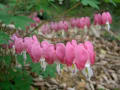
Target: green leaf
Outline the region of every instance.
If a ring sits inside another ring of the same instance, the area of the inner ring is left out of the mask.
[[[24,63],[24,60],[23,55],[17,55],[17,59],[18,63],[22,65],[23,67]]]
[[[31,65],[30,65],[32,69],[32,72],[34,72],[38,74],[39,76],[42,71],[40,63],[31,63]]]
[[[10,39],[8,35],[5,33],[1,31],[0,32],[0,44],[8,44],[8,40]]]
[[[27,58],[26,61],[27,65],[29,63],[32,63],[32,60],[29,54],[26,53]]]
[[[8,90],[12,89],[13,86],[12,85],[9,81],[3,81],[5,82],[0,82],[0,90]]]
[[[117,0],[103,0],[107,3],[111,3],[115,6],[116,6],[116,2]],[[119,2],[120,0],[118,0]]]
[[[25,30],[25,27],[31,23],[32,21],[33,23],[33,20],[25,16],[14,16],[12,17],[11,18],[11,22],[15,22],[14,23],[17,28],[22,28],[20,29]]]
[[[2,20],[5,24],[9,24],[14,23],[14,24],[16,27],[17,28],[22,28],[20,29],[25,30],[27,25],[28,25],[32,22],[34,22],[34,21],[26,16],[13,16],[7,13],[8,12],[0,11],[0,20]]]
[[[9,69],[8,70],[8,75],[7,75],[9,79],[9,80],[13,80],[17,75],[20,75],[11,68]]]
[[[11,56],[4,56],[5,63],[8,67],[11,63]]]
[[[86,6],[87,5],[89,5],[94,8],[99,9],[99,5],[98,7],[99,2],[96,0],[81,0],[81,3]]]
[[[22,74],[20,71],[19,75],[16,76],[14,80],[15,83],[14,88],[15,86],[15,90],[30,90],[30,86],[32,83],[32,77],[28,74],[27,73],[25,70]]]
[[[40,74],[44,77],[43,78],[51,77],[55,77],[56,75],[56,64],[50,64],[52,65],[47,65],[46,70]]]
[[[3,62],[4,58],[4,56],[0,56],[0,62]]]
[[[2,9],[6,8],[5,5],[4,5],[0,3],[0,9]]]

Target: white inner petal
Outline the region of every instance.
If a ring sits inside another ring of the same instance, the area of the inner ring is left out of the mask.
[[[60,64],[58,62],[56,68],[58,74],[60,75],[61,71]]]
[[[93,72],[91,66],[90,68],[90,64],[89,61],[88,61],[85,66],[85,67],[82,71],[82,72],[89,81],[90,79],[93,75]]]
[[[12,49],[13,47],[13,54],[15,54],[15,46],[13,45]]]
[[[26,51],[23,51],[24,62],[25,60],[26,62],[27,56],[26,55]]]
[[[106,22],[108,32],[110,30],[110,26],[109,22]]]
[[[45,62],[45,58],[41,58],[40,63],[41,61],[41,66],[43,69],[44,72],[46,69],[47,63]]]
[[[77,75],[75,74],[79,71],[78,70],[75,64],[74,64],[70,67],[70,71],[72,72],[72,75]]]
[[[88,29],[86,25],[85,24],[84,29],[85,35],[87,33]]]
[[[61,30],[62,34],[62,37],[65,37],[65,31],[63,30]]]
[[[77,34],[77,30],[78,31],[76,26],[74,29],[75,34]]]

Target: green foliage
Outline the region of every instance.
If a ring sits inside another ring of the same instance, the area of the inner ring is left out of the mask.
[[[31,24],[29,23],[34,21],[26,16],[14,16],[4,12],[0,12],[0,20],[2,20],[5,24],[9,24],[14,23],[14,24],[16,27],[17,28],[22,28],[20,29],[25,30],[25,26]]]
[[[0,3],[6,4],[8,1],[9,0],[0,0]]]
[[[16,1],[15,3],[16,0],[12,1],[14,2],[11,2],[10,6],[11,5],[11,7],[9,7],[9,8],[2,4],[0,4],[0,10],[1,8],[0,15],[0,19],[3,23],[8,24],[9,24],[13,23],[16,27],[17,28],[22,28],[20,29],[25,30],[27,25],[28,25],[32,22],[34,21],[26,16],[20,15],[22,16],[18,15],[16,17],[15,13],[17,13],[11,9],[13,8],[11,8],[12,6],[13,4],[13,6],[16,5]],[[20,11],[18,10],[17,10],[15,11]],[[24,6],[23,4],[22,7]]]
[[[3,56],[3,60],[6,60],[4,61],[6,66],[10,66],[12,61],[12,57],[10,56]]]
[[[0,3],[0,9],[2,9],[6,8],[5,5],[4,5]]]
[[[49,76],[50,77],[55,77],[56,75],[56,64],[50,64],[52,65],[47,65],[46,70],[45,71],[40,74],[45,78]]]
[[[104,88],[100,88],[97,90],[104,90]]]
[[[116,1],[116,0],[103,0],[107,3],[110,3],[114,5],[115,7],[117,2]]]
[[[120,3],[120,0],[104,0],[105,2],[110,3]]]
[[[10,39],[8,35],[4,32],[0,31],[0,44],[8,44],[8,40]]]
[[[86,6],[87,5],[89,5],[94,8],[99,9],[99,5],[98,7],[99,2],[96,0],[81,0],[81,3]]]
[[[43,78],[51,77],[55,77],[56,75],[56,64],[48,65],[47,66],[45,71],[42,70],[40,63],[33,63],[30,56],[27,53],[27,59],[25,63],[24,61],[23,54],[19,55],[12,55],[11,53],[5,54],[1,54],[4,52],[1,52],[0,55],[0,90],[30,90],[30,87],[32,83],[32,77],[24,68],[24,64],[29,64],[30,66],[30,72],[33,72],[37,74],[43,76]],[[4,0],[0,0],[0,19],[3,23],[8,24],[14,23],[13,24],[17,27],[15,28],[20,28],[23,30],[25,30],[26,25],[30,25],[28,24],[34,21],[30,19],[26,16],[23,16],[33,11],[38,11],[41,9],[43,9],[46,13],[50,15],[54,14],[56,16],[65,11],[66,9],[64,5],[60,5],[54,0],[8,0],[10,1]],[[82,16],[89,15],[90,17],[90,13],[88,12],[93,12],[94,9],[101,9],[99,6],[103,4],[105,4],[103,5],[109,4],[111,8],[111,4],[114,4],[112,5],[117,6],[117,3],[120,3],[120,0],[101,0],[103,1],[97,0],[76,0],[71,0],[71,8],[75,4],[79,1],[81,2],[82,6],[82,7],[80,6],[75,9],[68,14],[70,14],[74,17],[73,13],[77,13],[78,16],[78,11],[83,12],[84,12],[83,14],[79,13]],[[2,31],[1,29],[0,34],[0,45],[4,44],[8,44],[8,42],[10,39],[9,35]],[[109,40],[115,40],[115,38],[107,33],[105,33],[104,37]],[[21,66],[21,68],[16,67],[16,60]],[[109,9],[112,11],[117,10],[115,9]],[[117,9],[118,11],[116,12],[119,12],[119,8]],[[88,6],[83,8],[83,6]],[[5,53],[8,51],[4,51]],[[117,19],[115,20],[118,20],[118,16]],[[1,45],[0,48],[2,48]],[[6,1],[8,2],[3,2]],[[88,8],[91,7],[90,9]],[[110,7],[105,7],[108,8]],[[117,21],[116,23],[118,23]]]
[[[31,65],[30,65],[32,70],[30,71],[37,73],[39,75],[42,71],[40,63],[31,63]]]
[[[23,89],[28,90],[30,90],[30,86],[32,83],[32,78],[30,74],[27,74],[29,73],[25,70],[22,70],[22,68],[16,68],[13,64],[13,57],[15,56],[6,55],[4,56],[0,56],[0,65],[1,63],[0,67],[0,71],[2,71],[0,74],[0,90],[25,90]],[[22,55],[18,55],[17,58],[20,63],[23,64],[23,62]]]
[[[23,55],[17,55],[17,59],[18,63],[22,65],[23,67],[24,65],[24,60]]]
[[[0,89],[5,90],[10,90],[8,89],[13,90],[30,90],[30,86],[32,83],[32,77],[25,71],[21,71],[21,70],[16,68],[15,70],[15,67],[13,71],[13,69],[8,69],[7,73],[1,72],[0,76],[1,78],[0,82],[1,80],[0,85]]]
[[[117,40],[116,38],[107,32],[104,33],[104,38],[110,41]],[[120,40],[120,39],[119,38],[119,40]]]
[[[40,63],[31,63],[31,65],[30,65],[32,69],[31,71],[37,73],[38,75],[42,75],[44,79],[45,78],[50,77],[55,77],[56,75],[56,64],[48,65],[47,66],[45,71],[43,71],[43,69],[41,67]]]

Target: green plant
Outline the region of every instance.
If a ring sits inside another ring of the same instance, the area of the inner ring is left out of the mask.
[[[0,69],[1,73],[0,74],[0,90],[10,90],[8,89],[13,90],[30,90],[30,87],[32,84],[33,83],[32,80],[33,79],[30,73],[24,68],[25,64],[29,64],[30,65],[29,67],[31,68],[30,72],[33,72],[37,74],[38,75],[44,76],[42,77],[44,78],[51,77],[55,77],[56,71],[56,66],[55,64],[51,65],[48,65],[45,71],[43,71],[40,65],[40,63],[33,63],[29,55],[27,53],[27,59],[25,62],[24,59],[23,54],[13,54],[12,51],[14,50],[10,49],[6,48],[8,47],[4,48],[3,49],[2,45],[7,45],[9,40],[10,40],[9,35],[6,33],[2,31],[0,31],[0,53],[1,51],[0,56]]]
[[[21,90],[25,89],[26,90],[30,90],[30,86],[32,83],[32,78],[30,74],[29,73],[28,74],[26,70],[22,70],[22,68],[20,68],[16,67],[15,62],[16,62],[15,60],[15,56],[11,54],[11,51],[6,49],[4,49],[0,46],[0,48],[2,51],[0,54],[0,65],[1,63],[0,68],[0,72],[1,70],[0,77],[0,89],[3,90],[10,90],[8,89],[13,90]],[[8,40],[10,40],[8,35],[5,33],[0,31],[0,45],[1,45],[4,44],[8,44]],[[22,58],[18,57],[19,60]]]
[[[89,5],[94,8],[99,9],[99,5],[98,7],[99,2],[96,0],[81,0],[81,3],[86,6],[87,5]]]
[[[31,21],[32,22],[34,21],[26,16],[15,16],[11,14],[8,13],[9,11],[7,7],[4,8],[4,4],[3,7],[1,4],[1,8],[2,10],[0,12],[0,20],[7,25],[8,24],[14,23],[12,24],[14,24],[16,28],[22,28],[20,29],[25,30],[27,24],[28,25],[29,25]]]

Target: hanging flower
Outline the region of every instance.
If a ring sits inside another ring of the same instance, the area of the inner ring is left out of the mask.
[[[97,25],[102,25],[102,15],[100,14],[95,14],[94,17],[94,24]]]

